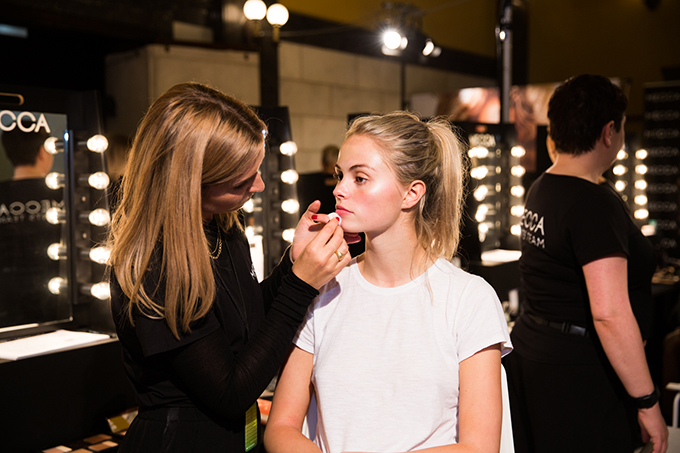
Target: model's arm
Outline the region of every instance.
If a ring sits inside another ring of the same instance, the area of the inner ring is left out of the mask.
[[[587,263],[583,268],[595,328],[608,359],[630,396],[639,397],[651,394],[655,389],[647,364],[640,331],[631,308],[627,288],[627,258],[622,254],[616,254]],[[638,416],[643,432],[643,440],[651,439],[654,444],[654,453],[662,453],[666,451],[668,434],[667,428],[658,403],[648,409],[639,409]]]
[[[297,347],[293,347],[280,376],[274,396],[272,407],[267,424],[264,437],[264,443],[268,453],[283,453],[287,452],[296,453],[319,453],[320,449],[310,440],[302,434],[302,426],[310,403],[312,392],[311,376],[313,365],[313,355]]]

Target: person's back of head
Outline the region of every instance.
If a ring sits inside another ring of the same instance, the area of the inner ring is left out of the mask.
[[[426,187],[426,192],[413,211],[416,233],[420,244],[432,257],[452,259],[459,243],[465,174],[462,156],[463,146],[456,134],[452,131],[450,123],[445,118],[437,118],[424,122],[412,113],[398,111],[383,115],[375,115],[355,118],[347,132],[346,139],[356,134],[372,138],[379,145],[386,163],[392,170],[401,184],[407,185],[416,180],[422,181]]]
[[[2,145],[9,160],[14,167],[23,166],[34,166],[37,161],[39,152],[45,141],[50,135],[43,128],[36,132],[24,132],[15,126],[14,130],[2,132]]]
[[[322,160],[323,172],[331,174],[334,172],[334,168],[337,161],[339,152],[339,148],[335,145],[328,145],[322,149]]]
[[[559,153],[578,155],[589,151],[593,148],[605,125],[612,120],[617,131],[621,129],[627,105],[627,99],[622,90],[605,77],[597,75],[584,74],[569,79],[557,88],[550,99],[548,106],[549,133]]]

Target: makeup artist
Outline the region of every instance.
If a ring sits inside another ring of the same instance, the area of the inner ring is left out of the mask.
[[[153,103],[139,127],[133,143],[121,187],[121,199],[112,224],[110,273],[112,293],[112,312],[123,351],[124,366],[138,396],[140,410],[127,433],[119,452],[262,452],[257,401],[287,355],[293,337],[317,291],[350,262],[348,247],[336,220],[315,228],[311,216],[319,210],[319,202],[312,203],[297,225],[294,242],[269,277],[259,284],[256,278],[247,241],[238,218],[238,210],[255,193],[263,190],[264,184],[258,171],[265,152],[266,125],[245,104],[203,84],[187,83],[174,86]]]

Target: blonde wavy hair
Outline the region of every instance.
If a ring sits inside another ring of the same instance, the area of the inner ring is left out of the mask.
[[[213,88],[197,83],[182,83],[171,88],[152,104],[139,126],[131,148],[121,185],[122,197],[113,218],[109,239],[111,250],[110,271],[114,272],[123,291],[130,301],[126,308],[130,323],[135,308],[153,319],[165,319],[175,337],[190,331],[190,323],[205,316],[212,306],[216,290],[208,244],[203,227],[201,201],[202,187],[238,180],[262,155],[266,126],[246,104]],[[164,282],[164,302],[158,303],[152,300],[160,288],[144,288],[144,277],[152,266],[160,266],[160,281]],[[216,216],[217,223],[225,231],[235,226],[241,228],[237,211]],[[162,260],[151,262],[155,248],[161,253]]]
[[[346,134],[346,139],[354,135],[368,136],[377,143],[387,164],[394,173],[401,184],[407,185],[416,180],[422,181],[426,187],[426,192],[414,211],[414,222],[419,245],[426,251],[427,258],[444,258],[451,261],[457,250],[460,238],[460,226],[464,200],[464,189],[466,170],[463,144],[446,118],[440,117],[427,121],[422,121],[414,114],[402,110],[382,115],[373,115],[355,118]]]

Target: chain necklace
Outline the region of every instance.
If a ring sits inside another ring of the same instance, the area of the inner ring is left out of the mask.
[[[213,252],[208,251],[211,259],[216,260],[221,255],[222,247],[222,243],[221,234],[218,227],[217,235],[217,239],[215,249]]]

